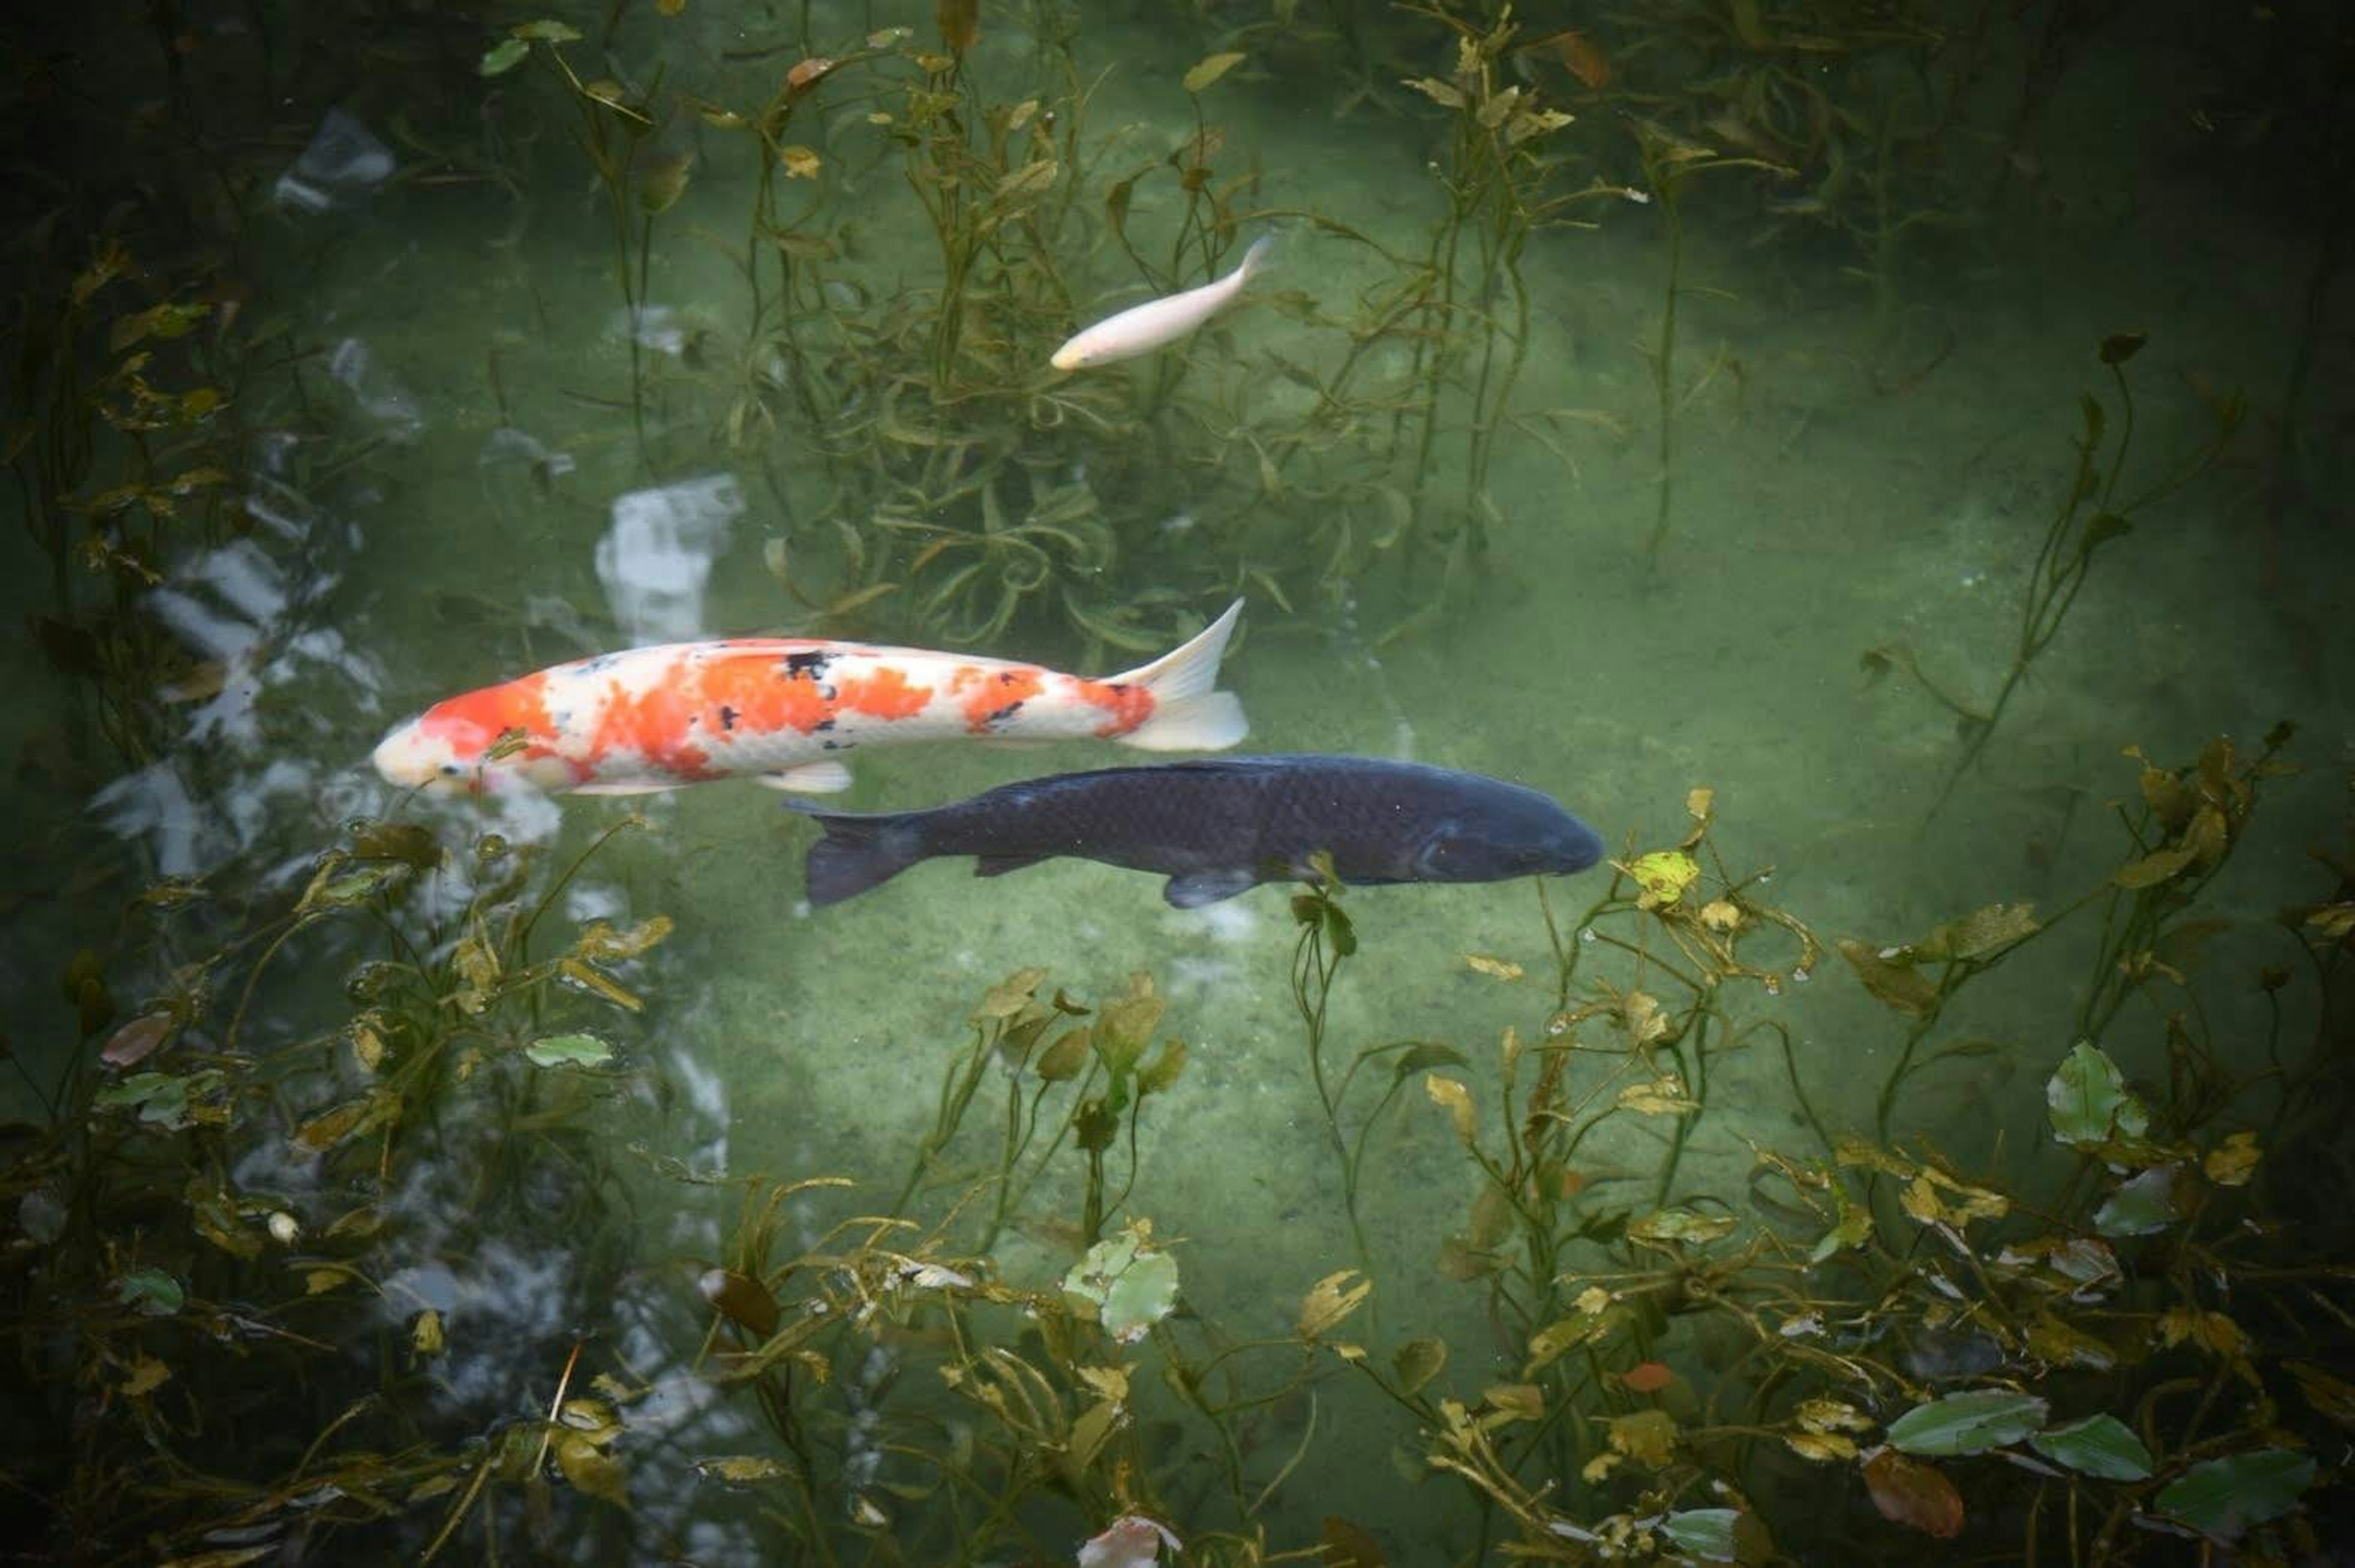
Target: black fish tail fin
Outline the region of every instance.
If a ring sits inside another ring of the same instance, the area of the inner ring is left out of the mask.
[[[812,811],[795,806],[820,824],[825,836],[809,848],[806,859],[806,894],[813,907],[824,907],[845,901],[880,884],[930,856],[920,827],[901,814],[845,815]]]

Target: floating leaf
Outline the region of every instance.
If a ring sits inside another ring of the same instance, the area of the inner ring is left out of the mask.
[[[969,1016],[969,1020],[977,1023],[1010,1017],[1021,1011],[1030,1001],[1038,987],[1046,978],[1047,971],[1039,967],[1027,967],[1017,971],[987,991]]]
[[[2137,1436],[2115,1417],[2105,1413],[2032,1435],[2029,1442],[2036,1451],[2080,1473],[2105,1479],[2140,1481],[2153,1475],[2154,1457]]]
[[[2177,876],[2194,859],[2195,849],[2186,845],[2161,849],[2145,856],[2120,868],[2113,873],[2112,880],[2118,888],[2138,890],[2157,885]]]
[[[1506,981],[1519,980],[1524,975],[1523,967],[1517,963],[1483,955],[1467,953],[1463,955],[1465,964],[1476,972]]]
[[[144,1267],[128,1270],[113,1282],[116,1300],[145,1317],[167,1317],[178,1313],[186,1304],[186,1290],[174,1276],[158,1268]]]
[[[1149,1246],[1150,1223],[1138,1220],[1119,1236],[1097,1243],[1067,1274],[1060,1285],[1065,1295],[1094,1306],[1103,1328],[1124,1342],[1135,1341],[1175,1309],[1179,1277],[1174,1257]]]
[[[1655,1393],[1669,1386],[1674,1380],[1674,1373],[1664,1362],[1644,1360],[1618,1375],[1621,1384],[1631,1392],[1642,1394]]]
[[[698,1292],[719,1313],[764,1340],[775,1332],[781,1318],[779,1305],[764,1283],[754,1276],[729,1269],[716,1268],[706,1270],[698,1282]]]
[[[1884,1518],[1943,1540],[1958,1535],[1965,1521],[1964,1500],[1951,1481],[1935,1467],[1885,1448],[1865,1462],[1861,1469],[1870,1498]]]
[[[1702,1561],[1757,1565],[1775,1559],[1773,1541],[1764,1524],[1752,1514],[1728,1507],[1672,1511],[1661,1522],[1661,1533],[1688,1553]]]
[[[117,1068],[131,1066],[151,1055],[169,1040],[176,1024],[175,1015],[160,1010],[137,1016],[116,1029],[100,1051],[100,1060],[107,1065]]]
[[[1886,1436],[1893,1446],[1908,1454],[1934,1456],[1971,1455],[2016,1442],[2042,1427],[2049,1408],[2046,1401],[2034,1396],[2004,1390],[1981,1390],[1951,1394],[1909,1411],[1890,1424]]]
[[[615,1507],[627,1508],[626,1471],[621,1462],[607,1452],[596,1437],[569,1430],[558,1435],[553,1446],[559,1468],[574,1488]]]
[[[534,1065],[544,1068],[572,1067],[595,1068],[613,1061],[614,1051],[607,1041],[591,1033],[574,1032],[541,1038],[525,1048],[524,1054]]]
[[[1182,90],[1190,95],[1200,93],[1245,59],[1245,54],[1239,52],[1221,52],[1207,57],[1187,72],[1181,81]]]
[[[789,144],[779,149],[778,158],[784,172],[789,178],[815,178],[821,169],[820,155],[807,145]]]
[[[2147,334],[2141,332],[2130,332],[2112,335],[2104,338],[2098,348],[2099,360],[2106,366],[2119,366],[2131,359],[2147,342]]]
[[[1409,1341],[1395,1351],[1392,1358],[1392,1368],[1401,1393],[1411,1396],[1420,1392],[1444,1369],[1447,1360],[1447,1349],[1444,1340],[1435,1337],[1424,1337]]]
[[[979,35],[978,0],[935,0],[935,19],[944,45],[954,55],[962,57],[975,46]]]
[[[1663,850],[1644,854],[1623,869],[1639,884],[1638,907],[1648,911],[1675,905],[1701,874],[1698,862],[1683,850]]]
[[[2239,1187],[2249,1181],[2262,1156],[2254,1133],[2246,1131],[2232,1133],[2218,1147],[2210,1150],[2203,1158],[2202,1168],[2209,1179],[2220,1186]]]
[[[2170,1163],[2145,1170],[2120,1185],[2096,1210],[2094,1227],[2104,1236],[2134,1236],[2156,1233],[2180,1219],[2185,1211],[2179,1188],[2183,1168]]]
[[[1324,1568],[1387,1568],[1387,1559],[1377,1539],[1365,1529],[1339,1516],[1328,1515],[1322,1520],[1321,1541],[1323,1555],[1317,1560]]]
[[[1680,1080],[1673,1074],[1649,1083],[1631,1084],[1622,1088],[1614,1102],[1619,1108],[1647,1115],[1675,1115],[1700,1110],[1700,1103],[1685,1094]]]
[[[1929,936],[1912,949],[1916,957],[1941,959],[1976,959],[2013,944],[2041,929],[2034,915],[2032,903],[1993,904],[1934,928]]]
[[[432,1357],[443,1354],[446,1348],[443,1322],[439,1310],[427,1307],[417,1314],[410,1326],[410,1341],[412,1349],[421,1356]]]
[[[730,1485],[749,1485],[791,1477],[793,1472],[776,1459],[760,1456],[698,1458],[693,1462],[698,1473]]]
[[[2110,1057],[2088,1042],[2079,1041],[2049,1080],[2046,1093],[2050,1119],[2057,1140],[2069,1146],[2102,1145],[2121,1137],[2141,1137],[2148,1126],[2148,1112],[2138,1098],[2126,1090],[2122,1074]]]
[[[1342,1269],[1320,1280],[1305,1296],[1297,1321],[1297,1332],[1304,1340],[1316,1341],[1357,1309],[1371,1293],[1372,1283],[1360,1277],[1357,1269]]]
[[[1610,1419],[1607,1429],[1612,1448],[1655,1470],[1670,1464],[1678,1426],[1666,1411],[1652,1409]]]
[[[1467,1088],[1458,1081],[1433,1072],[1425,1074],[1424,1084],[1427,1095],[1432,1102],[1449,1110],[1456,1134],[1468,1146],[1475,1142],[1477,1127],[1476,1115]]]
[[[1937,1004],[1937,987],[1908,965],[1895,961],[1882,952],[1853,939],[1842,938],[1836,944],[1843,957],[1849,962],[1870,994],[1903,1015],[1918,1019],[1927,1017]]]
[[[523,38],[511,37],[501,41],[485,52],[478,62],[478,73],[485,78],[497,77],[511,69],[527,56],[529,46]]]
[[[1704,1215],[1688,1208],[1678,1206],[1659,1210],[1628,1225],[1626,1234],[1631,1240],[1658,1243],[1707,1243],[1731,1233],[1739,1222],[1730,1215]]]
[[[2289,1513],[2316,1476],[2317,1466],[2309,1456],[2280,1448],[2262,1448],[2198,1464],[2157,1494],[2156,1507],[2210,1536],[2226,1540],[2236,1539],[2250,1527]]]

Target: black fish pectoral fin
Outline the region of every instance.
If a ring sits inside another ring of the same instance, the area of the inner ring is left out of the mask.
[[[1164,887],[1164,899],[1172,906],[1182,909],[1198,908],[1233,897],[1252,888],[1260,879],[1252,869],[1241,868],[1227,868],[1188,872],[1170,878]]]
[[[1040,863],[1050,857],[1043,855],[1021,854],[1018,855],[986,855],[976,858],[974,873],[977,877],[992,877],[1000,876]]]

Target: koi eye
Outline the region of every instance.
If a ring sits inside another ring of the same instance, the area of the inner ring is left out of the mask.
[[[446,777],[458,777],[463,771],[459,765],[453,763],[445,763],[440,766],[440,773]]]

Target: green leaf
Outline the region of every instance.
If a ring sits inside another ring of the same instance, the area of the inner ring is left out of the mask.
[[[1225,52],[1209,56],[1187,72],[1181,82],[1182,89],[1190,95],[1203,91],[1247,57],[1241,52]]]
[[[1913,1409],[1890,1424],[1886,1435],[1891,1445],[1907,1454],[1935,1456],[1975,1454],[2017,1442],[2041,1428],[2050,1407],[2044,1399],[2004,1390],[1982,1390],[1952,1394]]]
[[[1118,1236],[1097,1243],[1067,1274],[1060,1286],[1067,1296],[1095,1306],[1101,1325],[1119,1340],[1135,1341],[1175,1309],[1179,1283],[1175,1258],[1146,1244],[1151,1230],[1140,1221]]]
[[[2251,1527],[2287,1514],[2315,1477],[2317,1467],[2311,1456],[2280,1448],[2263,1448],[2205,1462],[2193,1467],[2158,1494],[2156,1507],[2212,1537],[2232,1540]]]
[[[2098,350],[2099,358],[2104,365],[2117,366],[2130,360],[2147,343],[2148,336],[2141,331],[2111,335],[2103,340]]]
[[[1705,1243],[1730,1234],[1739,1222],[1729,1215],[1704,1215],[1688,1208],[1678,1206],[1657,1211],[1628,1225],[1625,1234],[1632,1240],[1655,1243],[1671,1242]]]
[[[144,1316],[165,1317],[179,1312],[186,1301],[185,1289],[176,1278],[160,1269],[144,1267],[127,1271],[114,1281],[116,1300]]]
[[[524,1055],[534,1064],[543,1068],[602,1066],[613,1060],[614,1051],[608,1042],[593,1034],[577,1032],[541,1038],[525,1048]]]
[[[2125,1090],[2122,1074],[2109,1057],[2088,1042],[2079,1041],[2048,1082],[2046,1095],[2051,1122],[2057,1139],[2067,1146],[2102,1145],[2121,1137],[2139,1137],[2148,1127],[2148,1113],[2138,1098]]]
[[[2148,1478],[2153,1472],[2153,1458],[2147,1447],[2126,1424],[2106,1413],[2033,1435],[2030,1440],[2034,1450],[2080,1473],[2106,1479],[2135,1481]]]
[[[2124,1183],[2096,1210],[2094,1228],[2104,1236],[2132,1236],[2157,1233],[2182,1216],[2178,1189],[2181,1166],[2171,1163],[2147,1169]]]
[[[1661,1531],[1681,1550],[1702,1561],[1749,1564],[1765,1563],[1774,1557],[1773,1544],[1764,1526],[1753,1516],[1731,1507],[1675,1510],[1662,1521]]]
[[[1411,1396],[1418,1392],[1432,1381],[1446,1364],[1447,1348],[1444,1340],[1436,1337],[1423,1337],[1399,1347],[1392,1356],[1392,1368],[1401,1393]]]
[[[485,78],[493,78],[506,73],[522,61],[528,54],[529,45],[524,38],[510,37],[485,52],[478,64],[478,73]]]

